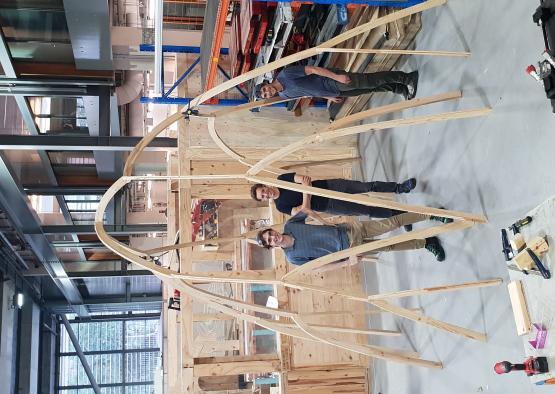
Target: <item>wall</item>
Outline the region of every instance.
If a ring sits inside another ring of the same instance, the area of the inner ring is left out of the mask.
[[[21,311],[21,326],[19,332],[20,339],[19,358],[19,368],[18,366],[19,382],[18,393],[37,393],[38,385],[39,346],[40,336],[40,308],[27,297],[24,305]]]
[[[14,335],[16,331],[17,317],[16,310],[10,308],[14,290],[13,281],[0,282],[0,296],[1,310],[0,333],[0,381],[2,385],[3,393],[13,393],[15,384],[14,361],[16,354],[16,345]]]

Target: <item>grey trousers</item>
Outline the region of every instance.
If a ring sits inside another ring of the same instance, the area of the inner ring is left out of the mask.
[[[363,94],[375,92],[392,92],[398,94],[405,94],[407,89],[406,85],[410,82],[409,74],[401,71],[382,71],[384,72],[368,73],[343,73],[349,76],[352,81],[348,84],[337,83],[338,88],[340,91],[340,96],[357,96]]]
[[[414,213],[404,213],[386,219],[366,221],[362,222],[358,221],[348,225],[349,229],[349,238],[351,243],[350,247],[360,245],[364,243],[373,241],[375,237],[406,225],[415,223],[429,219],[429,215],[418,214]],[[417,249],[423,248],[427,242],[423,239],[416,239],[399,243],[378,249],[374,252],[381,251],[397,251]]]

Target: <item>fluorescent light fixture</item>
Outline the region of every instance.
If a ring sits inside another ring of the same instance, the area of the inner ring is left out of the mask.
[[[12,307],[10,308],[14,309],[16,308],[21,309],[24,304],[24,297],[23,293],[19,292],[13,295],[12,303]]]

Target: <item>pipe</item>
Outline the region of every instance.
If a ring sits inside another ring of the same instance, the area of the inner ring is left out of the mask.
[[[115,93],[116,91],[117,102],[118,106],[124,105],[128,104],[136,99],[139,95],[143,89],[143,73],[140,71],[127,71],[125,75],[125,82],[122,86],[116,87]]]

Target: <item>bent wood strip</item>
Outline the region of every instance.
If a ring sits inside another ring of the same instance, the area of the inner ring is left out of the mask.
[[[350,194],[324,189],[263,177],[252,177],[250,176],[245,179],[253,182],[309,194],[345,201],[353,202],[358,204],[392,209],[428,215],[432,215],[446,217],[456,219],[462,219],[480,223],[486,223],[487,219],[482,215],[471,214],[458,211],[445,210],[436,208],[400,203],[399,202],[370,197],[362,194]]]
[[[298,338],[321,342],[312,336],[307,334],[300,328],[272,320],[265,319],[246,314],[235,310],[216,301],[205,299],[203,294],[199,294],[199,289],[182,281],[174,280],[171,283],[172,286],[196,299],[204,301],[212,308],[216,310],[259,325],[264,328],[283,334]],[[384,359],[388,359],[388,357],[395,357],[410,358],[418,357],[417,353],[401,351],[394,349],[389,349],[377,346],[357,345],[356,349],[362,352],[367,355],[370,352],[378,352],[384,354]],[[343,346],[350,346],[340,341],[333,340],[334,342]]]
[[[437,51],[415,50],[387,49],[372,49],[350,48],[317,48],[318,53],[328,52],[337,53],[373,54],[394,55],[412,55],[435,56],[460,57],[467,57],[471,56],[471,52],[449,51]]]
[[[392,336],[400,336],[403,334],[399,331],[390,330],[370,329],[363,329],[347,327],[336,326],[320,324],[306,323],[312,328],[324,331],[344,333],[350,333],[366,335]],[[280,322],[277,323],[280,325],[296,328],[295,324]],[[297,314],[300,318],[301,318],[301,314]]]
[[[288,101],[297,100],[297,98],[292,99],[288,98],[282,98],[278,96],[269,99],[259,100],[250,102],[236,106],[231,106],[214,112],[210,114],[210,116],[217,117],[228,115],[235,112],[253,109],[256,108],[268,106]]]
[[[296,268],[282,277],[282,281],[285,286],[298,286],[299,282],[295,282],[292,278],[301,274],[323,266],[336,261],[360,254],[365,253],[388,246],[402,242],[408,241],[414,239],[423,239],[450,231],[464,229],[472,226],[474,222],[468,221],[455,221],[455,222],[410,232],[391,237],[370,242],[354,247],[327,255],[311,261]]]
[[[411,357],[404,357],[386,351],[374,349],[372,346],[364,347],[359,345],[353,344],[346,345],[331,338],[327,338],[321,335],[305,323],[298,317],[293,317],[293,320],[301,330],[318,341],[332,345],[340,348],[369,356],[380,359],[384,359],[410,365],[414,365],[431,368],[442,368],[442,363]]]
[[[432,327],[479,341],[486,342],[487,338],[485,334],[481,333],[434,319],[398,306],[389,303],[383,300],[372,300],[371,304],[402,317],[404,317],[410,320],[432,326]]]
[[[462,98],[462,91],[453,91],[445,93],[426,97],[411,99],[413,100],[406,100],[391,104],[373,108],[347,116],[343,118],[333,121],[327,128],[327,130],[336,130],[344,127],[349,124],[365,119],[376,116],[379,116],[411,108],[451,100]]]
[[[393,120],[367,124],[318,133],[308,136],[296,142],[275,151],[261,160],[255,165],[247,171],[247,175],[251,176],[255,175],[269,165],[277,161],[282,159],[287,155],[306,147],[311,144],[332,140],[340,137],[372,131],[407,126],[417,125],[427,123],[483,116],[491,112],[491,108],[487,108],[443,113],[433,115],[424,115],[411,118]]]
[[[238,153],[234,150],[228,145],[224,142],[217,132],[215,128],[215,118],[212,117],[207,119],[207,127],[210,135],[212,139],[221,150],[225,153],[232,158],[249,167],[251,167],[255,164],[249,161],[243,156]],[[279,168],[267,167],[266,171],[273,174],[278,175],[285,172]]]
[[[183,280],[196,281],[207,283],[240,283],[263,284],[280,285],[281,281],[276,278],[276,274],[274,270],[246,270],[242,271],[230,271],[198,272],[182,272],[173,274],[172,277],[178,278]]]
[[[140,252],[146,255],[150,255],[167,251],[189,247],[199,246],[209,244],[220,244],[238,241],[243,240],[248,240],[256,236],[256,235],[260,229],[252,230],[253,231],[246,232],[238,236],[233,237],[215,238],[211,239],[180,243],[151,249]],[[267,228],[272,228],[277,231],[282,231],[284,223],[278,223],[280,224],[275,224]]]
[[[423,295],[435,293],[439,293],[462,290],[463,289],[497,286],[503,282],[503,280],[499,278],[487,280],[451,285],[438,286],[434,287],[410,290],[399,291],[397,292],[385,293],[368,296],[368,300],[370,301],[393,298],[399,298],[419,295]]]

